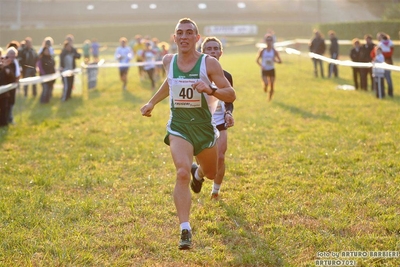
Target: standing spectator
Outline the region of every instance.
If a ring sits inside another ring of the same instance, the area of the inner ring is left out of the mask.
[[[15,82],[18,83],[21,76],[20,66],[18,58],[19,41],[11,41],[7,46],[7,50],[6,55],[11,58],[15,66]],[[10,124],[14,124],[13,108],[15,103],[16,93],[17,88],[15,88],[10,91],[9,106],[9,116],[8,121]],[[18,89],[19,87],[19,83],[17,87]],[[15,49],[10,49],[12,47]]]
[[[72,34],[68,34],[65,38],[66,43],[67,42],[68,42],[71,48],[71,50],[74,55],[74,68],[76,67],[75,60],[76,59],[80,59],[81,55],[81,54],[77,52],[77,50],[74,46],[74,36]],[[64,41],[64,46],[65,44],[65,42]]]
[[[384,98],[385,96],[384,83],[384,69],[374,67],[373,70],[374,81],[374,85],[376,93],[376,97],[379,98]],[[385,60],[382,50],[382,48],[378,45],[375,50],[375,52],[373,60],[374,63],[383,63]]]
[[[17,50],[16,53],[15,58],[13,58],[14,63],[19,64],[15,66],[17,66],[21,65],[19,63],[20,56],[19,55],[21,44],[22,43],[18,43],[20,42],[14,40],[14,41],[9,42],[7,45],[7,49],[11,47],[13,47]],[[21,75],[20,70],[20,69],[16,71],[18,71],[18,75],[15,76],[19,76]]]
[[[99,60],[100,45],[97,40],[97,39],[93,38],[95,39],[92,39],[91,44],[91,50],[94,62],[96,62],[96,64]]]
[[[46,47],[48,48],[51,56],[54,57],[55,55],[54,49],[53,46],[54,41],[52,37],[47,37],[43,40],[42,47],[39,49],[38,54],[41,54],[43,48]]]
[[[45,47],[49,50],[50,55],[54,60],[55,56],[55,52],[53,47],[54,41],[52,37],[46,37],[43,42],[42,45],[42,46],[39,50],[38,54],[40,55]],[[52,95],[52,87],[50,91],[50,98]]]
[[[143,51],[142,57],[144,62],[146,63],[143,67],[145,71],[146,71],[151,82],[151,89],[154,90],[155,90],[155,64],[155,58],[157,54],[157,52],[152,48],[152,44],[150,42],[146,42],[146,47]]]
[[[161,47],[158,38],[152,38],[152,42],[153,42],[152,48],[155,53],[155,61],[161,61],[163,56],[162,53]],[[163,66],[161,65],[156,65],[155,68],[155,79],[157,82],[160,78],[162,73]]]
[[[143,37],[140,35],[136,35],[135,38],[135,43],[133,47],[133,53],[135,54],[136,58],[136,62],[140,63],[143,62],[143,58],[142,54],[144,49],[146,48],[144,42]],[[138,67],[139,72],[138,70],[140,80],[142,81],[144,78],[145,70],[144,72],[143,65],[140,64]]]
[[[372,40],[372,36],[368,34],[364,36],[365,44],[361,46],[360,53],[360,58],[361,62],[367,63],[372,62],[371,53],[374,49],[375,45]],[[372,72],[372,67],[368,68],[362,68],[360,69],[361,75],[361,89],[366,90],[368,90],[368,76],[370,77],[371,85],[371,91],[375,90],[374,89],[374,82]]]
[[[72,34],[68,34],[67,36],[66,34],[65,41],[67,41],[73,48],[74,40],[74,36]]]
[[[353,47],[350,52],[350,57],[353,62],[361,62],[361,55],[360,42],[358,38],[354,38],[352,41]],[[355,89],[359,90],[359,82],[358,82],[360,79],[360,85],[361,83],[361,69],[363,68],[357,67],[352,67],[353,71],[353,78]]]
[[[119,41],[120,41],[120,46],[116,48],[115,54],[115,58],[119,61],[120,65],[119,68],[120,78],[123,83],[123,90],[126,90],[127,82],[127,78],[129,67],[129,63],[133,57],[133,53],[131,48],[127,45],[127,38],[123,37],[121,37]]]
[[[85,40],[83,45],[82,47],[84,62],[86,64],[88,64],[90,60],[90,53],[91,45],[91,41],[87,39],[88,40]]]
[[[393,61],[392,57],[394,49],[394,45],[392,41],[391,39],[390,41],[390,36],[384,33],[380,33],[378,39],[380,41],[379,44],[380,48],[381,46],[383,57],[384,55],[385,63],[392,65],[393,65]],[[393,98],[393,84],[391,76],[391,71],[385,69],[384,74],[384,76],[388,86],[388,95]]]
[[[68,42],[71,47],[71,50],[74,55],[74,68],[76,67],[75,60],[76,59],[80,59],[81,57],[81,55],[74,46],[74,36],[72,34],[68,34],[65,38],[65,41]]]
[[[20,70],[22,70],[21,66],[22,66],[21,62],[21,58],[22,52],[25,48],[26,47],[26,43],[25,40],[23,40],[19,43],[19,47],[17,48],[18,52],[18,60],[20,68]],[[21,77],[23,77],[23,73],[21,73]]]
[[[7,119],[8,111],[8,105],[9,101],[8,100],[9,96],[9,92],[8,91],[6,92],[0,93],[0,127],[9,125],[8,124],[8,117]],[[3,63],[4,59],[3,54],[3,50],[0,46],[0,86],[4,84],[2,83],[5,83],[4,72],[4,68]]]
[[[25,47],[22,51],[20,56],[23,76],[25,78],[32,77],[36,76],[36,65],[38,58],[38,56],[32,45],[32,40],[30,37],[26,37],[28,38],[25,38]],[[32,84],[32,93],[34,97],[38,94],[37,93],[36,84]],[[27,97],[28,93],[28,85],[24,85],[24,96]]]
[[[331,30],[328,33],[330,37],[330,43],[331,41],[330,50],[329,48],[330,52],[331,59],[337,60],[338,59],[339,51],[339,46],[337,37],[335,32]],[[338,76],[338,67],[336,64],[332,63],[331,62],[328,66],[329,70],[328,75],[329,79],[332,75],[333,74],[336,79]]]
[[[315,36],[312,40],[309,46],[310,53],[311,52],[320,55],[324,55],[326,48],[325,41],[322,35],[318,30],[314,30],[314,34]],[[312,58],[314,66],[314,73],[315,77],[318,77],[318,64],[320,67],[320,73],[323,79],[324,75],[322,60],[320,60],[322,59]]]
[[[4,51],[0,50],[0,86],[9,84],[15,82],[15,66],[12,59],[7,56],[7,53],[4,57],[2,52]],[[0,95],[0,127],[9,125],[8,124],[9,116],[9,103],[10,91],[6,91],[8,92],[2,93]],[[16,50],[13,46],[7,50]]]
[[[55,63],[54,59],[51,54],[50,49],[46,46],[42,47],[42,51],[39,56],[38,64],[37,64],[39,71],[40,75],[46,75],[55,73]],[[55,81],[54,80],[42,83],[42,92],[40,100],[41,103],[48,103],[51,97],[53,89],[53,86]]]
[[[60,72],[63,72],[69,70],[69,71],[73,71],[76,67],[76,59],[80,59],[80,55],[74,47],[72,46],[73,40],[67,38],[64,42],[63,50],[62,51],[60,55]],[[74,77],[73,73],[66,75],[62,73],[63,88],[63,92],[61,100],[66,102],[70,97],[71,99],[72,90],[74,82]]]
[[[256,62],[261,68],[262,79],[264,87],[264,92],[267,93],[268,91],[268,85],[270,85],[269,100],[270,102],[274,93],[275,71],[275,67],[274,63],[282,63],[278,51],[275,50],[273,46],[273,37],[269,34],[265,35],[265,40],[267,47],[260,50],[257,57]]]

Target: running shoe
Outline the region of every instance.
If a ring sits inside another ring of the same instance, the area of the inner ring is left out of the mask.
[[[190,230],[184,229],[181,233],[181,238],[179,244],[179,248],[180,250],[184,250],[191,249],[192,247],[192,235]]]
[[[204,179],[202,179],[202,181],[197,180],[195,177],[195,173],[198,168],[197,164],[193,163],[191,169],[192,179],[190,183],[190,186],[194,193],[199,193],[201,191],[203,182],[204,182]]]

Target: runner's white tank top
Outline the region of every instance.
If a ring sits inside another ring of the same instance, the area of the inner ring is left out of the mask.
[[[270,70],[274,69],[274,59],[275,53],[273,48],[270,50],[264,49],[262,52],[262,69],[265,70]]]
[[[218,103],[218,99],[205,93],[199,93],[191,88],[192,84],[200,80],[209,85],[211,82],[208,78],[205,59],[206,60],[207,55],[202,54],[198,61],[191,71],[185,72],[180,71],[177,66],[177,54],[175,54],[171,60],[168,75],[168,79],[171,110],[176,109],[189,109],[204,108],[205,104],[207,104],[211,116],[215,111]]]

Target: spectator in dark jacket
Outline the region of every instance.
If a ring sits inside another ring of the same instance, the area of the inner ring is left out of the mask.
[[[80,58],[81,55],[78,53],[76,49],[72,46],[72,42],[68,40],[67,39],[64,43],[64,47],[60,55],[60,72],[63,72],[69,70],[73,71],[76,67],[76,63],[75,60]],[[64,87],[63,88],[63,92],[61,100],[63,101],[67,101],[71,97],[74,80],[74,76],[73,74],[69,75],[66,75],[62,73],[62,79]]]
[[[38,58],[38,56],[32,45],[32,40],[30,37],[26,37],[28,38],[25,38],[25,48],[22,50],[20,55],[22,71],[23,75],[24,78],[37,76],[36,75],[36,65]],[[34,97],[37,95],[36,84],[32,84],[32,93]],[[24,85],[24,96],[26,97],[28,94],[28,85]]]
[[[327,33],[329,34],[331,43],[330,48],[330,53],[331,59],[338,59],[339,51],[339,46],[337,37],[335,32],[331,30]],[[328,66],[328,75],[329,79],[332,75],[333,74],[337,79],[338,75],[338,67],[336,64],[330,63]]]
[[[10,84],[15,82],[15,65],[13,62],[13,60],[6,55],[5,56],[1,50],[0,52],[0,86]],[[0,96],[0,127],[8,125],[9,121],[8,122],[9,116],[9,103],[10,91],[6,91],[8,92],[1,93]]]
[[[367,63],[372,62],[371,52],[375,49],[375,45],[372,40],[372,36],[368,34],[364,36],[365,44],[361,46],[360,57],[361,62]],[[374,85],[374,79],[372,73],[372,67],[368,68],[362,68],[360,69],[361,75],[361,89],[366,90],[367,90],[368,86],[368,76],[370,77],[371,85],[371,91],[373,91]]]
[[[37,65],[41,76],[55,73],[55,62],[51,54],[50,48],[46,46],[44,46],[41,50],[41,52],[39,56],[38,64]],[[40,100],[41,103],[48,103],[51,97],[55,80],[54,80],[42,83],[42,88],[43,88]]]
[[[360,42],[358,38],[354,38],[352,41],[353,45],[353,47],[350,52],[350,57],[353,62],[361,62],[361,51]],[[354,85],[357,90],[359,89],[359,79],[361,84],[361,68],[359,67],[352,67],[353,71],[353,77]]]
[[[312,40],[309,46],[310,53],[311,52],[320,55],[324,54],[326,49],[325,40],[324,40],[322,35],[319,31],[315,30],[314,32],[315,36]],[[319,64],[320,67],[320,71],[321,77],[324,77],[323,65],[321,59],[313,58],[314,68],[314,73],[315,77],[318,77],[318,72],[317,68]]]

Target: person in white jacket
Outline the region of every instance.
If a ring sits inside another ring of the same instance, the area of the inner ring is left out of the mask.
[[[385,70],[374,66],[373,69],[374,82],[374,86],[377,98],[382,98],[385,96],[384,83],[384,74]],[[376,47],[375,56],[373,59],[373,63],[384,63],[384,56],[382,52],[382,49],[379,45]]]

